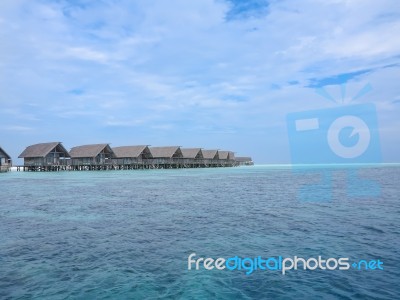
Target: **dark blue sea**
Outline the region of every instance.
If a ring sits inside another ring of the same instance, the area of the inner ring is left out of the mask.
[[[334,166],[304,167],[299,171],[286,166],[262,166],[210,169],[63,172],[11,172],[0,175],[0,299],[400,299],[400,165],[372,165],[367,166]],[[288,270],[284,276],[279,270],[256,270],[248,276],[244,270],[188,270],[188,256],[195,252],[197,258],[262,257],[297,257],[349,258],[350,262],[377,260],[382,262],[383,269],[351,268],[347,270]],[[327,184],[303,186],[319,176],[327,178]],[[360,176],[365,181],[351,181],[349,174]]]

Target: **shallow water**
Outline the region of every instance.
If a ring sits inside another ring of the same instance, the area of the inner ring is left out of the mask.
[[[399,293],[400,199],[400,166],[369,166],[361,171],[364,177],[376,180],[380,187],[379,196],[355,198],[349,196],[347,174],[352,167],[317,168],[332,175],[331,185],[318,187],[316,194],[322,196],[309,201],[299,198],[299,187],[307,177],[294,173],[288,167],[255,166],[239,168],[41,173],[15,172],[0,174],[0,299],[152,299],[156,298],[177,299],[266,299],[270,298],[345,299],[396,299]],[[284,276],[278,271],[257,271],[247,276],[244,271],[214,270],[187,270],[187,258],[194,251],[198,257],[264,256],[348,257],[352,260],[365,259],[381,259],[384,263],[384,270],[307,270],[289,271]],[[311,169],[303,167],[306,173]],[[328,193],[333,197],[326,199]]]

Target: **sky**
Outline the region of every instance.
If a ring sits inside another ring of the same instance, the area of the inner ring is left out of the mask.
[[[27,146],[35,143],[59,141],[68,149],[82,144],[109,143],[113,146],[137,145],[197,147],[235,151],[237,156],[252,156],[255,163],[291,163],[288,130],[286,120],[288,113],[335,108],[345,105],[371,103],[376,106],[382,161],[387,162],[400,162],[400,38],[400,0],[307,0],[301,1],[233,0],[6,0],[0,2],[0,144],[19,164],[18,156]]]

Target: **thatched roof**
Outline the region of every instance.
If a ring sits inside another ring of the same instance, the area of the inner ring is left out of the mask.
[[[228,159],[229,153],[229,151],[218,151],[219,155],[219,159],[225,160]]]
[[[141,146],[127,146],[113,147],[112,150],[114,151],[116,159],[117,158],[137,158],[142,154],[146,154],[143,156],[149,156],[150,152],[148,146],[144,145],[139,145]]]
[[[10,159],[12,158],[0,147],[0,158],[5,158],[9,160]]]
[[[152,156],[154,158],[167,158],[178,157],[182,157],[182,153],[179,146],[170,146],[166,147],[151,147],[149,148]]]
[[[235,156],[234,152],[230,151],[229,150],[228,159],[231,160],[235,160]]]
[[[219,155],[218,154],[218,150],[202,150],[202,152],[204,159],[218,159]]]
[[[219,155],[219,159],[235,160],[235,156],[234,152],[230,151],[218,151]]]
[[[252,160],[252,158],[250,157],[237,157],[234,159],[238,162],[251,162]]]
[[[61,142],[51,142],[49,143],[42,143],[29,146],[19,155],[19,158],[25,158],[42,157],[46,157],[50,152],[56,148],[58,152],[63,152],[66,157],[69,157],[68,151],[62,146]]]
[[[182,151],[183,158],[188,158],[192,159],[199,158],[203,158],[202,152],[201,148],[181,148],[181,153]]]
[[[94,144],[92,145],[84,145],[75,147],[71,149],[70,154],[71,158],[95,158],[98,154],[104,150],[106,153],[110,153],[113,157],[114,153],[109,144]]]

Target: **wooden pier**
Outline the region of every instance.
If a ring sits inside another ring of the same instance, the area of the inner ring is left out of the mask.
[[[196,168],[209,168],[232,167],[238,166],[238,164],[234,162],[229,163],[225,162],[216,163],[202,162],[197,162],[189,163],[181,161],[177,162],[154,162],[148,161],[140,163],[132,164],[118,164],[120,165],[112,164],[97,164],[75,165],[48,165],[26,166],[22,165],[16,166],[16,171],[27,172],[47,172],[70,171],[91,171],[114,170],[135,170],[158,169],[173,169]]]

